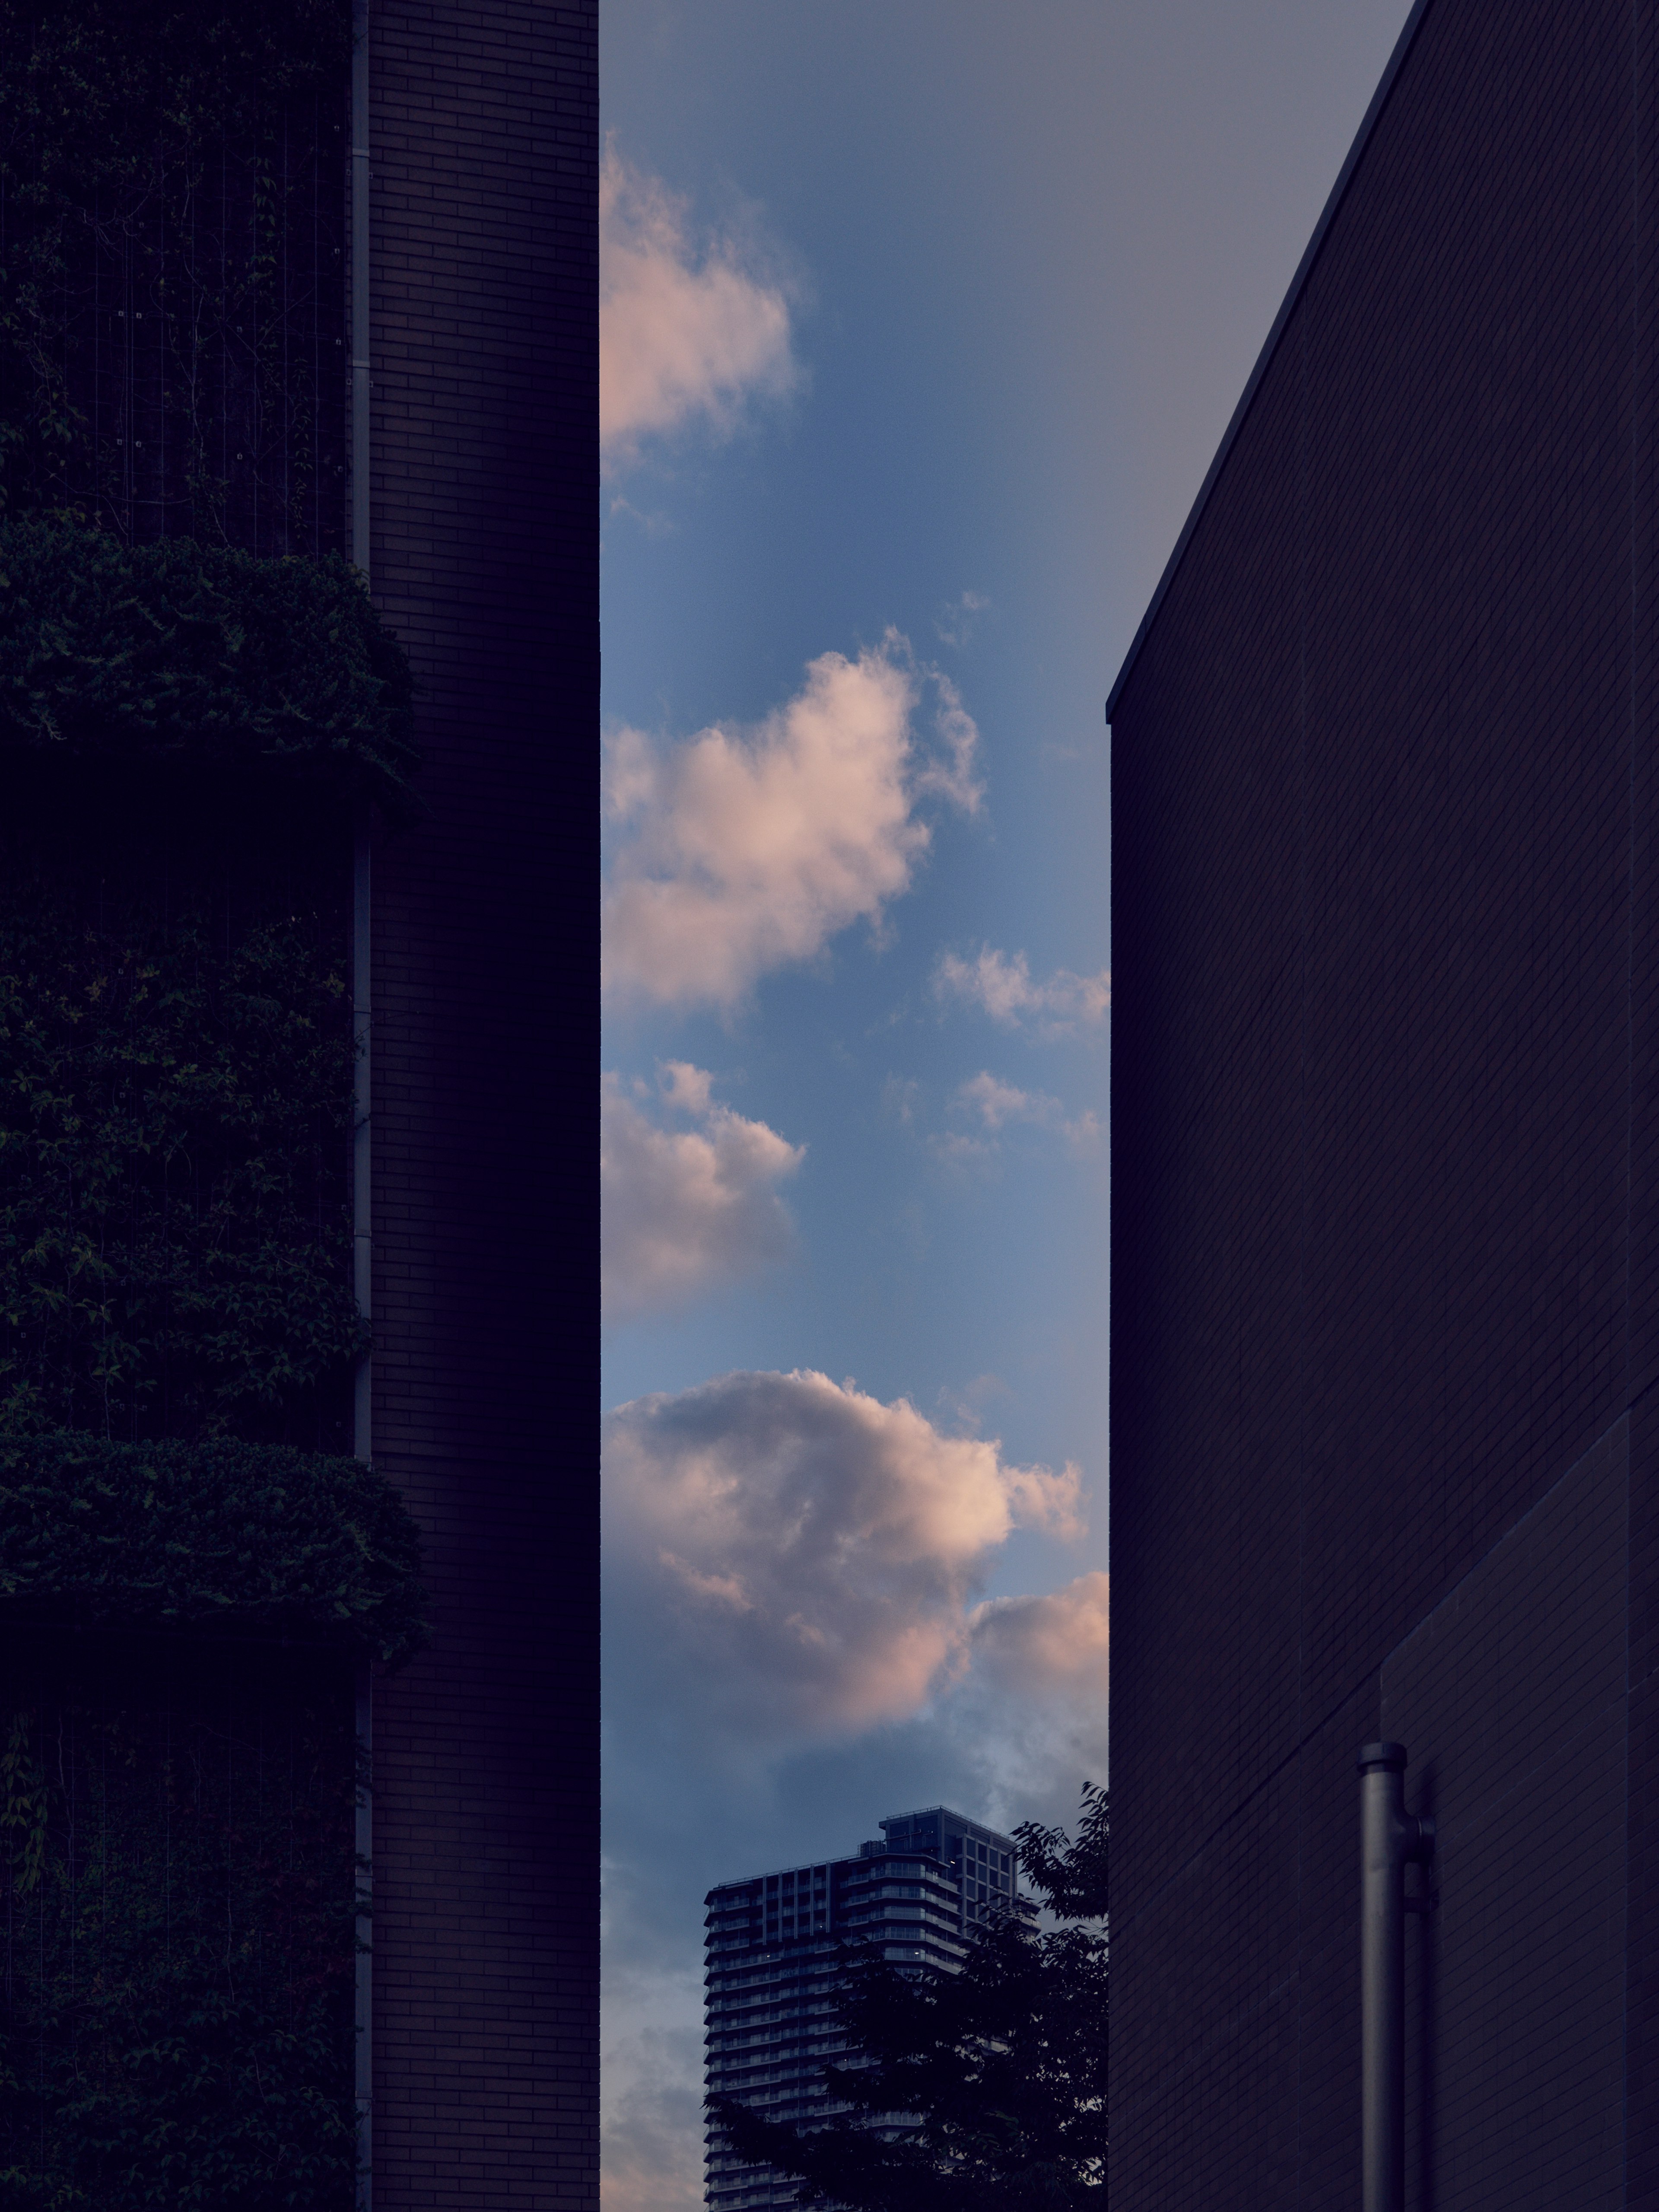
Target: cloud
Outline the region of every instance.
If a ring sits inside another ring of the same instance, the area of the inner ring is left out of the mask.
[[[1047,1094],[1023,1090],[983,1072],[958,1086],[955,1103],[959,1109],[975,1112],[993,1139],[1009,1124],[1024,1123],[1059,1130],[1074,1152],[1083,1153],[1097,1149],[1103,1132],[1098,1117],[1091,1108],[1069,1119],[1060,1101]],[[992,1149],[982,1141],[952,1133],[934,1147],[944,1157],[951,1157],[953,1142],[956,1155],[966,1158],[977,1145],[981,1152]]]
[[[913,1125],[921,1094],[921,1085],[917,1080],[890,1073],[884,1081],[881,1094],[881,1110],[885,1117],[905,1127]]]
[[[1010,1121],[1032,1121],[1044,1126],[1051,1123],[1061,1109],[1059,1102],[1043,1094],[1029,1092],[1000,1081],[986,1071],[961,1085],[957,1096],[964,1105],[977,1109],[987,1129],[996,1133]]]
[[[943,1386],[938,1395],[938,1402],[951,1416],[959,1428],[977,1434],[984,1426],[984,1406],[992,1400],[1012,1396],[1010,1387],[1000,1376],[988,1371],[971,1378],[959,1391]]]
[[[1053,1037],[1101,1021],[1110,1006],[1110,972],[1107,969],[1088,976],[1060,969],[1046,982],[1032,981],[1027,955],[1022,951],[1010,956],[986,944],[972,962],[947,952],[940,957],[933,979],[934,994],[941,1000],[953,998],[975,1006],[998,1021],[1012,1026],[1033,1018],[1041,1033]]]
[[[999,1149],[997,1144],[956,1130],[931,1133],[927,1139],[927,1149],[943,1167],[966,1176],[976,1171],[994,1176]]]
[[[1105,1777],[1107,1583],[1087,1572],[1051,1595],[979,1600],[982,1578],[1017,1527],[1080,1534],[1079,1471],[1012,1466],[997,1442],[945,1435],[903,1399],[887,1403],[817,1373],[738,1374],[618,1408],[606,1435],[606,2212],[690,2212],[698,2200],[702,1897],[713,1883],[857,1849],[883,1814],[941,1801],[996,1825],[1072,1820],[1084,1776]],[[969,1389],[983,1400],[1001,1386],[982,1376]]]
[[[942,609],[935,625],[937,634],[944,643],[957,647],[966,647],[971,637],[977,617],[991,606],[988,596],[970,589],[963,592],[957,601]]]
[[[975,1608],[970,1623],[973,1664],[981,1679],[1014,1696],[1036,1699],[1058,1692],[1104,1701],[1109,1682],[1109,1577],[1103,1571],[1084,1574],[1056,1593],[992,1599]]]
[[[641,437],[672,433],[699,420],[720,434],[730,432],[750,397],[780,397],[791,390],[799,376],[792,352],[790,292],[745,245],[731,237],[715,238],[699,253],[687,230],[685,204],[657,179],[626,163],[608,142],[600,179],[600,431],[602,453],[612,465],[634,459]]]
[[[605,891],[604,977],[608,988],[663,1004],[732,1006],[766,970],[816,956],[836,933],[860,917],[877,921],[885,903],[907,890],[932,834],[915,810],[923,796],[935,794],[972,814],[983,796],[974,773],[979,733],[953,688],[935,672],[917,665],[903,640],[893,633],[853,660],[830,651],[809,664],[803,690],[747,734],[717,726],[665,750],[636,729],[622,728],[608,742],[605,805],[621,842]],[[935,694],[935,747],[921,745],[912,726],[927,689]]]
[[[811,1370],[789,1373],[736,1373],[680,1393],[635,1400],[611,1417],[605,1455],[613,1616],[639,1614],[665,1657],[665,1680],[694,1699],[702,1729],[745,1754],[767,1746],[853,1733],[915,1711],[968,1661],[971,1596],[988,1559],[1018,1525],[1072,1537],[1081,1533],[1079,1471],[1008,1465],[996,1440],[945,1436],[902,1398],[889,1404]]]
[[[702,1993],[701,1972],[688,1960],[676,1970],[614,1964],[606,1978],[602,2021],[601,2056],[603,2199],[605,2212],[702,2212]]]
[[[785,1745],[765,1769],[738,1774],[706,1757],[706,1728],[678,1724],[667,1757],[661,1737],[644,1747],[623,1782],[612,1689],[612,1831],[624,1863],[609,1863],[605,2084],[605,2212],[693,2212],[700,2184],[702,1893],[712,1883],[855,1850],[884,1814],[942,1801],[1006,1831],[1024,1819],[1073,1826],[1082,1780],[1108,1778],[1109,1578],[1091,1571],[1051,1595],[993,1599],[969,1612],[967,1670],[923,1708],[830,1749],[793,1757]]]
[[[734,1279],[787,1256],[793,1245],[793,1226],[775,1186],[798,1170],[806,1148],[791,1144],[763,1122],[746,1119],[710,1098],[711,1075],[685,1062],[669,1062],[662,1072],[663,1107],[693,1121],[690,1127],[664,1128],[628,1096],[614,1073],[601,1078],[602,1296],[606,1318],[618,1321],[682,1304],[711,1284]]]
[[[939,1722],[978,1769],[983,1796],[1006,1808],[1003,1817],[1069,1821],[1074,1814],[1078,1784],[1085,1778],[1104,1783],[1109,1778],[1109,1583],[1106,1572],[1095,1570],[1050,1594],[998,1598],[978,1605],[971,1615],[969,1665],[961,1684],[940,1709]]]

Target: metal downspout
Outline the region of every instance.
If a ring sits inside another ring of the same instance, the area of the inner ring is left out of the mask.
[[[1405,1927],[1407,1907],[1403,1879],[1407,1863],[1427,1863],[1434,1849],[1434,1821],[1408,1815],[1403,1805],[1403,1773],[1408,1753],[1398,1742],[1373,1742],[1362,1747],[1357,1761],[1361,1779],[1362,1874],[1361,1950],[1362,2005],[1362,2212],[1404,2212]]]
[[[351,558],[368,585],[370,571],[369,59],[368,0],[354,0],[350,116],[350,304]],[[364,804],[354,824],[352,899],[352,1001],[356,1063],[352,1171],[354,1291],[359,1314],[372,1322],[371,1048],[371,822]],[[354,2017],[358,2212],[373,2212],[373,1966],[368,1910],[372,1875],[360,1870],[356,1967]],[[371,1666],[366,1659],[358,1663],[355,1688],[355,1716],[361,1774],[355,1820],[355,1848],[360,1869],[368,1869],[373,1851],[372,1755],[373,1709]],[[354,1380],[353,1450],[362,1460],[372,1457],[373,1355],[365,1355]]]

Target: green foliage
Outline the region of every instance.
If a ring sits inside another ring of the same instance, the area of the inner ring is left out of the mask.
[[[805,2129],[764,2119],[728,2096],[709,2100],[710,2118],[740,2158],[799,2179],[801,2203],[872,2212],[1066,2212],[1102,2202],[1107,2136],[1108,1960],[1104,1933],[1075,1923],[1042,1934],[1012,1913],[988,1925],[959,1973],[890,1966],[878,1948],[849,1952],[836,2012],[852,2061],[824,2070],[830,2094],[845,2110],[828,2124]],[[1105,1792],[1085,1784],[1079,1839],[1029,1824],[1017,1832],[1029,1882],[1055,1916],[1088,1922],[1104,1913],[1108,1818]]]
[[[8,1617],[87,1618],[106,1628],[155,1627],[292,1636],[400,1663],[425,1640],[417,1529],[395,1490],[362,1461],[222,1438],[189,1445],[172,1439],[127,1445],[73,1433],[0,1440],[0,1605]]]
[[[403,1660],[424,1635],[413,1523],[390,1487],[356,1462],[299,1447],[343,1443],[351,1374],[367,1344],[351,1293],[348,1177],[356,1061],[343,956],[345,828],[362,801],[396,821],[413,812],[412,678],[351,568],[325,550],[343,544],[347,463],[343,236],[350,0],[0,0],[0,2208],[319,2212],[352,2201],[352,1654]]]
[[[410,811],[413,682],[404,654],[380,623],[358,574],[343,558],[266,560],[179,538],[131,548],[107,532],[64,521],[14,520],[0,526],[0,753],[66,759],[110,771],[174,769],[193,781],[232,773],[299,781],[337,801],[371,798],[395,819]]]
[[[1052,1914],[1060,1919],[1105,1920],[1109,1911],[1109,1802],[1104,1788],[1085,1782],[1083,1786],[1076,1841],[1073,1842],[1063,1829],[1024,1822],[1015,1831],[1023,1875]]]
[[[88,1428],[110,1436],[241,1434],[296,1441],[295,1419],[331,1386],[343,1389],[366,1340],[349,1286],[350,1237],[344,1175],[353,1107],[354,1057],[344,976],[317,916],[263,921],[227,945],[225,913],[206,893],[175,886],[167,906],[101,905],[42,866],[32,877],[20,862],[0,912],[0,1430]]]
[[[0,191],[8,215],[0,230],[0,496],[13,507],[37,504],[50,488],[88,485],[114,459],[96,453],[77,360],[118,334],[99,331],[85,280],[88,251],[111,254],[117,267],[143,264],[163,238],[183,240],[191,250],[162,256],[166,282],[138,295],[168,332],[170,378],[188,422],[186,465],[198,515],[222,513],[225,488],[213,449],[210,366],[229,356],[248,358],[258,416],[283,412],[282,371],[309,368],[266,357],[276,315],[267,270],[282,176],[274,141],[283,102],[342,79],[351,39],[347,0],[0,0]],[[229,159],[238,169],[252,155],[251,240],[228,265],[210,237]]]
[[[347,1698],[327,1676],[272,1680],[251,1653],[197,1680],[125,1653],[69,1671],[54,1658],[49,1683],[9,1668],[30,1700],[0,1712],[0,2208],[125,2212],[165,2206],[207,2212],[339,2212],[350,2203],[355,2157],[350,2096],[354,1754]]]

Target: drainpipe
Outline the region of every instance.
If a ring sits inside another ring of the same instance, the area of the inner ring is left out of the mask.
[[[1372,1742],[1361,1747],[1357,1763],[1361,1778],[1362,1873],[1361,1951],[1362,1996],[1362,2212],[1404,2212],[1404,1927],[1407,1911],[1403,1874],[1407,1863],[1427,1863],[1434,1849],[1433,1820],[1411,1816],[1404,1809],[1402,1778],[1408,1753],[1398,1742]]]
[[[350,301],[351,558],[368,584],[370,569],[369,63],[368,0],[354,0],[350,101]],[[352,1176],[354,1289],[358,1312],[372,1321],[371,1048],[371,824],[366,803],[355,823],[352,879],[352,994],[356,1064]],[[373,2212],[373,1957],[368,1948],[359,1948],[355,1963],[355,2090],[358,2212]],[[359,1865],[356,1939],[362,1948],[370,1942],[368,1865],[373,1850],[372,1763],[373,1727],[372,1674],[367,1659],[358,1663],[355,1687],[355,1722],[360,1766],[354,1841]],[[365,1355],[355,1376],[353,1450],[364,1461],[372,1457],[373,1358]]]

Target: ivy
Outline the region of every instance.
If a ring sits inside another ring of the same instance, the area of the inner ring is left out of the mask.
[[[7,1652],[10,1703],[0,1713],[0,2206],[48,2212],[336,2212],[351,2202],[355,2156],[351,2103],[352,1811],[356,1775],[349,1702],[320,1664],[231,1649],[209,1673],[179,1665],[179,1653],[46,1649],[37,1632],[28,1652]]]
[[[356,1057],[343,959],[349,822],[368,802],[395,823],[413,814],[412,678],[343,551],[348,468],[345,253],[348,0],[0,0],[0,2208],[319,2212],[352,2199],[353,1657],[398,1664],[425,1637],[415,1525],[390,1485],[345,1455],[351,1376],[368,1342],[350,1290],[349,1161]]]
[[[179,538],[131,548],[107,532],[61,521],[16,520],[0,526],[0,758],[66,761],[102,773],[169,770],[197,781],[234,775],[298,783],[337,802],[371,798],[395,819],[410,811],[413,682],[405,656],[376,616],[358,573],[342,558],[269,560]]]
[[[351,1295],[345,1166],[353,1109],[354,1057],[348,995],[330,916],[302,914],[259,920],[227,944],[229,918],[221,902],[188,882],[149,904],[111,902],[101,884],[76,887],[52,868],[49,854],[33,874],[20,860],[0,919],[0,1431],[85,1427],[108,1437],[242,1435],[279,1441],[319,1442],[368,1340]]]
[[[0,1441],[0,1602],[7,1619],[88,1620],[106,1629],[191,1631],[290,1638],[400,1663],[425,1641],[425,1613],[416,1527],[395,1490],[362,1461],[222,1438],[193,1445],[170,1439],[124,1445],[74,1431]]]
[[[317,452],[319,410],[339,410],[344,356],[331,340],[320,362],[319,276],[339,291],[337,245],[320,270],[304,261],[278,283],[278,258],[311,235],[341,173],[340,128],[311,111],[339,100],[351,38],[346,0],[0,0],[0,501],[14,509],[72,507],[142,537],[159,501],[173,527],[210,539],[239,535],[238,483],[263,482],[263,530],[292,534],[314,501],[320,471],[337,486],[343,464]],[[296,178],[295,140],[308,135],[309,158]]]

